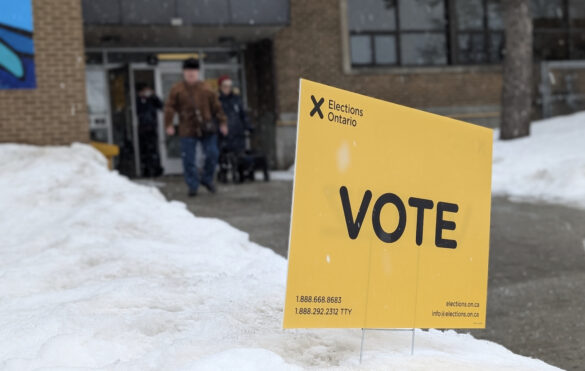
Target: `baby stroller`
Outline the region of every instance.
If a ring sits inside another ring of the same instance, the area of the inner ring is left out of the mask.
[[[255,181],[255,175],[256,171],[262,171],[264,181],[269,181],[270,177],[267,160],[265,155],[259,152],[248,149],[246,149],[246,137],[240,138],[234,138],[229,135],[226,137],[220,137],[219,142],[220,153],[219,160],[218,182],[225,183],[231,181],[236,184],[244,182],[246,180]]]

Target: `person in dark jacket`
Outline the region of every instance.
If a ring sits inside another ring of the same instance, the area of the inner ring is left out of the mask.
[[[239,154],[243,153],[246,149],[246,131],[251,131],[252,129],[245,111],[241,97],[233,92],[233,82],[227,75],[223,75],[218,79],[219,93],[219,98],[224,112],[227,118],[228,128],[228,134],[221,137],[221,144],[222,150]]]
[[[145,84],[138,85],[138,94],[136,100],[136,110],[138,121],[139,143],[140,158],[142,175],[146,177],[154,177],[162,175],[163,171],[161,164],[158,147],[158,110],[162,109],[163,105],[160,99],[154,93],[151,87]]]

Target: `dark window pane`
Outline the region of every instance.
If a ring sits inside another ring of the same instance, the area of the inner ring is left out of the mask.
[[[401,40],[401,49],[402,65],[443,65],[447,63],[446,50],[446,42],[444,34],[430,33],[414,33],[416,34],[403,33]]]
[[[496,63],[501,62],[503,58],[504,40],[504,34],[499,32],[495,33],[490,33],[489,56],[489,62]]]
[[[585,27],[585,0],[570,0],[569,5],[569,14],[571,21],[572,26],[577,27]],[[579,31],[582,32],[584,31]]]
[[[457,62],[464,64],[487,63],[485,39],[484,33],[460,33],[458,37],[458,51]]]
[[[372,64],[372,54],[370,36],[365,36],[357,35],[355,36],[351,36],[350,44],[351,50],[351,62],[354,64]]]
[[[399,0],[399,5],[400,27],[403,30],[443,30],[445,27],[444,0]]]
[[[535,58],[545,60],[557,60],[568,59],[567,48],[567,35],[563,32],[535,32],[533,44]]]
[[[457,0],[455,4],[456,12],[457,26],[459,30],[481,30],[483,26],[484,9],[482,4],[484,0]]]
[[[549,28],[562,27],[563,23],[563,17],[564,13],[563,6],[563,0],[531,0],[531,8],[534,24],[534,28]]]
[[[98,64],[102,64],[103,62],[103,54],[100,52],[86,52],[85,55],[86,59],[86,63],[87,65]]]
[[[395,6],[392,5],[393,1],[377,0],[348,0],[348,10],[347,8],[349,27],[351,31],[377,30],[395,30],[396,26],[395,21]]]
[[[572,59],[585,59],[585,30],[579,30],[579,32],[574,32],[572,38]]]
[[[375,64],[394,64],[397,62],[396,55],[396,48],[395,37],[393,36],[383,35],[385,36],[375,36],[374,40],[375,50]]]
[[[488,28],[492,30],[503,30],[504,26],[503,25],[503,18],[501,2],[500,0],[488,0],[487,4],[488,18]]]

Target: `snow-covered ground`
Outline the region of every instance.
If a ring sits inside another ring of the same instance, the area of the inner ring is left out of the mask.
[[[294,178],[294,164],[291,166],[286,170],[282,170],[272,171],[271,174],[271,179],[273,180],[277,180],[292,181]]]
[[[571,115],[534,122],[531,127],[531,133],[529,137],[507,141],[496,140],[494,144],[492,189],[495,194],[509,195],[515,198],[527,200],[539,200],[585,208],[585,111]]]
[[[413,370],[549,370],[554,368],[540,361],[516,355],[499,345],[450,331],[417,331],[415,356],[410,356],[410,334],[401,332],[371,332],[367,334],[363,365],[359,364],[360,330],[282,330],[281,325],[286,269],[285,259],[249,241],[248,236],[219,220],[194,217],[181,203],[166,201],[156,188],[136,184],[106,169],[105,160],[90,147],[78,144],[70,147],[46,148],[0,144],[0,204],[2,208],[0,223],[0,370],[67,369],[161,370],[254,369],[269,370],[320,367]]]

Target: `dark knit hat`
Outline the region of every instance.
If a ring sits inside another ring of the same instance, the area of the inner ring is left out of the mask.
[[[136,85],[136,91],[139,92],[148,87],[148,84],[147,84],[143,82],[138,82]]]
[[[193,58],[189,58],[183,61],[183,69],[198,69],[200,68],[198,59]]]

